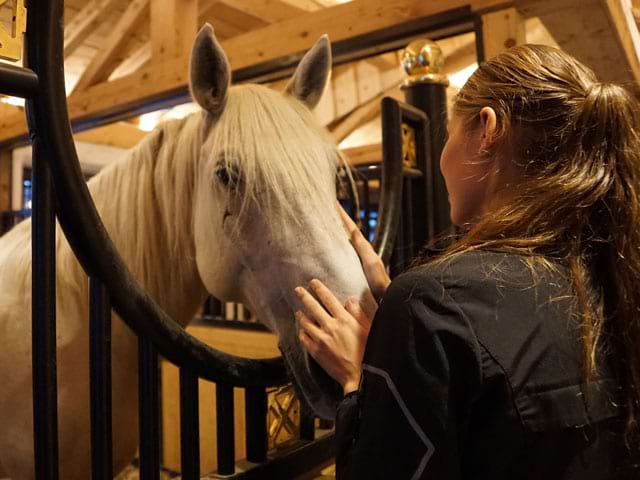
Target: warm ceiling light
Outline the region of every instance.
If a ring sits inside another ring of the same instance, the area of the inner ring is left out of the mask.
[[[16,106],[24,107],[25,105],[25,100],[21,98],[9,96],[3,96],[5,97],[0,97],[0,102]]]

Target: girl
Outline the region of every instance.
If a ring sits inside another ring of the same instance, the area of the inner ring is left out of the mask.
[[[618,85],[598,83],[592,72],[567,54],[547,46],[527,45],[514,48],[481,65],[457,95],[440,165],[449,191],[452,221],[462,229],[463,236],[436,259],[419,259],[414,267],[389,284],[382,264],[354,225],[344,219],[374,294],[384,295],[373,322],[365,316],[357,303],[350,299],[344,308],[321,282],[313,280],[308,289],[296,289],[306,311],[297,314],[301,344],[345,390],[336,418],[338,479],[639,479],[637,438],[640,413],[640,153],[638,110],[634,98]]]

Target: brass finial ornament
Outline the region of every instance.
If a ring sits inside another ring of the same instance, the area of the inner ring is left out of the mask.
[[[421,83],[426,83],[448,85],[449,83],[447,76],[442,73],[444,62],[444,56],[441,49],[437,43],[431,40],[425,39],[419,39],[411,42],[404,50],[402,61],[403,67],[408,76],[402,85],[406,87]]]
[[[0,25],[0,58],[15,61],[20,60],[22,53],[23,34],[26,32],[26,23],[27,11],[25,7],[25,0],[15,0],[13,7],[12,30],[11,35],[6,31],[2,25]],[[0,6],[7,1],[5,0],[0,0]]]

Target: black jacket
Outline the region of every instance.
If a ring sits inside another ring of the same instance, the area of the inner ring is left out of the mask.
[[[580,329],[573,312],[569,283],[565,274],[535,271],[533,275],[522,257],[494,252],[467,253],[437,267],[427,266],[405,273],[392,282],[374,319],[365,353],[360,391],[346,396],[337,411],[337,479],[379,479],[602,480],[640,479],[640,471],[631,467],[635,460],[624,444],[620,388],[608,363],[602,366],[601,379],[586,387],[582,383]]]

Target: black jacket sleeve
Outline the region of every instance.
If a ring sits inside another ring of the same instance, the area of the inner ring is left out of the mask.
[[[399,276],[390,286],[374,319],[364,357],[362,381],[358,392],[347,396],[338,408],[336,420],[337,453],[337,479],[461,479],[461,446],[472,402],[482,383],[480,348],[469,321],[437,280],[424,269]]]

